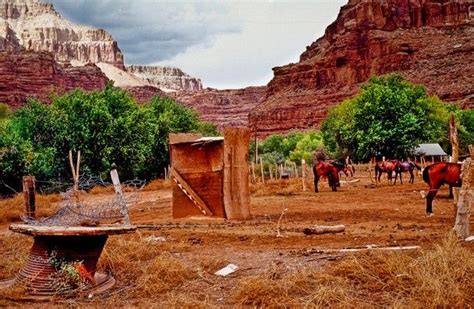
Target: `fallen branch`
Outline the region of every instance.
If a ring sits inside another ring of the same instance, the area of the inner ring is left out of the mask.
[[[327,226],[316,225],[312,228],[305,228],[302,232],[306,235],[317,235],[329,233],[340,233],[345,231],[345,225]]]
[[[389,247],[385,247],[374,245],[367,245],[364,247],[351,248],[333,249],[311,249],[306,252],[308,254],[315,254],[338,253],[345,253],[358,252],[371,250],[390,251],[416,250],[420,248],[419,246],[403,246]]]
[[[339,182],[342,184],[349,184],[353,183],[360,182],[360,179],[354,179],[352,180],[347,181],[343,180]]]

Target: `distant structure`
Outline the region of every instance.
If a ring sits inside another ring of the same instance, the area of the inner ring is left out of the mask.
[[[416,147],[415,152],[416,156],[420,158],[420,161],[431,161],[432,163],[436,162],[447,161],[448,159],[448,154],[443,150],[439,144],[435,143],[431,144],[420,144]]]

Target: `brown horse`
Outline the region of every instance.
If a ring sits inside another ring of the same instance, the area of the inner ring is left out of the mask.
[[[394,183],[395,185],[398,177],[400,178],[400,183],[403,184],[402,177],[402,173],[407,172],[411,175],[410,176],[409,183],[413,184],[414,182],[414,174],[413,172],[415,168],[421,171],[421,167],[415,163],[411,161],[407,161],[401,162],[399,160],[397,164],[396,162],[395,173],[395,178]]]
[[[426,209],[427,215],[431,216],[433,211],[432,210],[432,204],[433,200],[436,195],[438,190],[442,185],[447,184],[449,185],[449,197],[453,198],[452,187],[461,187],[461,164],[456,163],[438,162],[440,163],[435,163],[427,167],[423,170],[423,180],[431,187],[426,197]]]
[[[398,162],[397,160],[388,160],[386,161],[381,161],[376,163],[375,168],[375,176],[376,182],[380,182],[380,180],[382,173],[386,172],[390,183],[392,180],[392,175],[395,170],[397,166]]]
[[[315,165],[313,166],[314,182],[315,192],[319,192],[318,189],[318,182],[321,177],[327,177],[329,185],[334,193],[337,191],[337,187],[340,186],[339,177],[339,171],[345,169],[345,163],[338,161],[333,162],[329,163],[320,161]]]

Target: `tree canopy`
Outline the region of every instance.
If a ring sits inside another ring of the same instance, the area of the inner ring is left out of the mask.
[[[215,126],[200,121],[196,113],[175,103],[172,99],[155,97],[148,103],[139,106],[126,91],[108,85],[104,90],[89,92],[78,90],[53,98],[51,104],[47,105],[37,101],[31,101],[11,114],[0,126],[0,149],[4,150],[0,164],[0,179],[11,184],[18,184],[22,175],[31,174],[42,180],[66,180],[71,178],[66,156],[70,150],[81,151],[81,172],[107,177],[109,171],[115,165],[123,179],[140,178],[151,179],[160,175],[169,163],[168,146],[168,133],[204,131],[208,134],[217,134]]]
[[[450,113],[456,113],[460,118],[463,112],[453,105],[446,104],[437,98],[428,96],[424,87],[410,83],[397,74],[392,74],[385,76],[371,78],[361,89],[360,93],[356,96],[343,102],[329,111],[328,117],[322,125],[322,131],[325,144],[329,150],[338,155],[350,155],[359,160],[366,160],[377,154],[392,158],[404,158],[412,154],[415,146],[421,143],[432,142],[447,144],[448,120]],[[470,114],[466,114],[467,122],[471,119]],[[464,128],[460,122],[461,131],[465,132]]]
[[[316,150],[324,148],[321,132],[317,131],[311,132],[292,132],[285,136],[277,134],[271,135],[259,143],[258,152],[264,161],[273,164],[281,164],[287,161],[291,161],[300,164],[302,159],[304,159],[308,162],[312,162],[313,156]],[[254,157],[254,145],[250,145],[250,158]]]

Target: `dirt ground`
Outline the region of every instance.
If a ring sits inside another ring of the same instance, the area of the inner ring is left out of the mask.
[[[454,210],[452,200],[447,199],[448,191],[444,186],[434,201],[434,216],[428,219],[425,214],[425,201],[420,194],[420,190],[427,190],[427,186],[418,175],[414,184],[408,184],[405,176],[405,184],[390,185],[385,180],[381,185],[373,186],[366,172],[358,172],[355,178],[360,181],[342,185],[337,192],[331,192],[326,182],[320,183],[320,193],[314,193],[311,182],[308,178],[308,190],[303,193],[301,179],[268,181],[264,184],[251,184],[251,211],[253,219],[243,222],[227,222],[223,220],[202,220],[197,219],[173,220],[171,213],[171,189],[162,189],[141,192],[136,203],[130,210],[131,223],[141,226],[154,224],[154,228],[139,228],[134,235],[112,236],[106,246],[106,250],[112,250],[118,239],[140,241],[160,252],[167,252],[190,269],[196,269],[204,264],[207,271],[199,273],[199,279],[187,283],[177,288],[183,291],[200,291],[196,297],[203,298],[208,306],[225,307],[233,304],[228,294],[240,279],[277,268],[283,268],[290,271],[305,268],[321,269],[344,258],[344,253],[319,251],[326,249],[363,248],[369,245],[378,246],[419,246],[423,248],[432,248],[452,229],[454,222]],[[9,259],[19,259],[13,255],[25,254],[30,241],[27,236],[17,236],[7,230],[8,225],[1,225],[0,239],[14,237],[26,243],[23,249],[13,252],[8,248],[0,248],[0,252],[4,258],[1,263],[9,263]],[[301,230],[316,225],[345,225],[346,229],[344,233],[306,236]],[[212,273],[230,263],[237,265],[240,269],[227,277],[217,277]],[[113,291],[124,289],[127,284],[119,280]],[[277,237],[278,221],[284,209],[287,209],[281,218],[280,227],[281,237]],[[108,192],[91,197],[96,199],[107,198]],[[14,269],[4,270],[2,276],[12,275]],[[462,245],[474,252],[474,243]],[[132,301],[126,305],[140,305]]]

